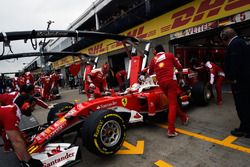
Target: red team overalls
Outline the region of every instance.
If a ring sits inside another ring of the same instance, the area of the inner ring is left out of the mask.
[[[51,85],[51,81],[50,76],[44,76],[42,77],[41,78],[41,82],[43,87],[43,91],[41,96],[42,96],[43,99],[50,100],[50,95]]]
[[[6,132],[8,130],[19,130],[19,124],[21,116],[21,112],[19,108],[14,104],[10,105],[4,106],[0,106],[0,131],[2,138],[4,142],[4,151],[10,151],[11,149],[11,144],[7,137]]]
[[[217,104],[220,105],[222,104],[222,84],[224,80],[225,76],[225,74],[223,70],[217,65],[216,64],[209,61],[207,62],[206,62],[205,66],[209,69],[210,75],[210,83],[211,85],[215,84],[215,87],[217,95]]]
[[[124,81],[125,81],[127,76],[127,72],[125,70],[121,70],[116,73],[116,77],[118,84],[120,88],[121,91],[122,89],[122,85],[123,87]]]
[[[160,87],[168,98],[169,102],[168,123],[168,133],[170,134],[174,134],[175,132],[175,126],[176,114],[178,115],[183,123],[188,120],[187,116],[180,108],[177,101],[177,93],[179,85],[178,84],[176,78],[174,68],[175,70],[175,66],[178,70],[181,70],[182,68],[181,64],[179,63],[172,53],[158,52],[151,60],[149,68],[149,74],[151,75],[156,72],[156,78]]]
[[[95,85],[95,89],[93,91],[95,98],[101,97],[102,96],[101,91],[103,91],[107,89],[106,75],[102,72],[101,68],[99,69],[95,69],[91,71],[88,75],[86,80],[85,81],[86,85],[85,83],[85,91],[89,99],[92,93],[90,92],[92,91],[90,87],[89,88],[90,83],[93,83]]]

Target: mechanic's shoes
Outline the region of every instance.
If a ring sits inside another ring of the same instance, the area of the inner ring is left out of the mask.
[[[231,131],[231,135],[238,137],[241,137],[249,135],[250,134],[248,134],[240,129],[241,128],[237,128]]]
[[[189,123],[190,118],[187,116],[185,121],[181,123],[184,125],[187,126]]]
[[[172,132],[174,133],[167,132],[167,136],[170,138],[178,136],[178,133],[176,132]]]

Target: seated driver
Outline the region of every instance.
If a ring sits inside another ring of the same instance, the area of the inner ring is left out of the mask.
[[[95,69],[90,72],[87,76],[87,79],[85,81],[85,91],[89,100],[91,100],[95,98],[101,97],[102,96],[101,92],[107,93],[107,83],[106,79],[108,75],[109,67],[109,66],[106,62],[101,68]]]
[[[35,167],[43,167],[43,163],[39,160],[35,159],[34,160],[28,152],[26,146],[26,142],[22,135],[22,134],[19,128],[19,124],[21,117],[21,115],[31,116],[31,112],[34,110],[35,102],[32,97],[28,94],[22,94],[16,98],[13,104],[11,105],[4,106],[0,106],[0,132],[4,142],[4,151],[6,152],[11,151],[12,147],[13,148],[18,158],[22,163],[26,163],[28,165],[26,166]]]

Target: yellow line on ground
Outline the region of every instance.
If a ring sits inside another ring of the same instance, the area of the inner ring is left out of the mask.
[[[232,144],[236,139],[237,141],[237,137],[233,136],[229,136],[222,141],[224,144]]]
[[[155,162],[155,166],[156,165],[159,167],[173,167],[173,166],[161,160],[157,160],[159,161]]]
[[[208,137],[198,134],[184,130],[177,128],[176,127],[176,131],[183,134],[197,138],[205,141],[213,143],[224,146],[230,148],[247,153],[249,153],[250,155],[250,148],[245,147],[234,144],[231,143],[237,139],[237,137],[231,136],[230,136],[223,140],[222,141],[220,140]],[[167,129],[167,125],[160,124],[156,124],[156,126],[166,129]]]

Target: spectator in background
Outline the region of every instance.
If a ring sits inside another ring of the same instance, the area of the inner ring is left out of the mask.
[[[225,45],[227,45],[225,60],[225,70],[226,76],[231,82],[232,91],[238,116],[240,120],[240,126],[231,131],[231,134],[235,136],[240,137],[244,136],[250,138],[250,114],[249,110],[250,98],[250,68],[249,64],[250,60],[250,48],[244,40],[237,36],[236,32],[231,27],[226,27],[221,31],[220,36]]]

